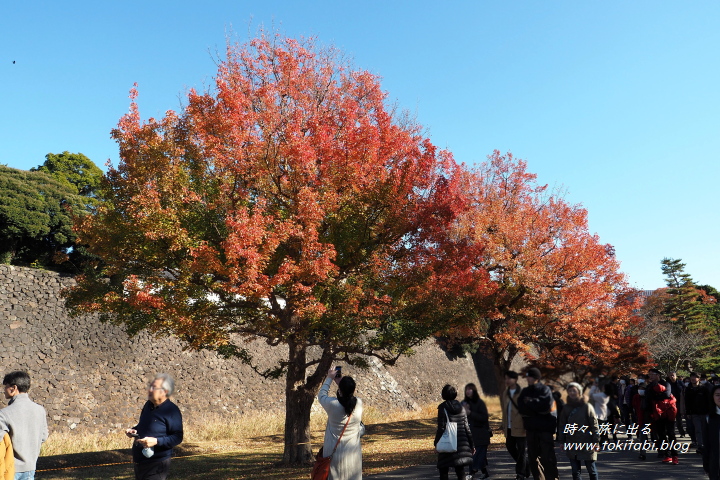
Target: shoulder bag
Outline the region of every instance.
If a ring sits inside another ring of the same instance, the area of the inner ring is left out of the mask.
[[[348,419],[338,439],[331,455],[327,457],[323,457],[323,448],[322,446],[318,452],[311,474],[311,480],[327,480],[329,476],[331,460],[347,427],[350,419],[350,415],[348,415]]]
[[[457,451],[457,422],[450,422],[450,420],[445,407],[444,410],[447,421],[445,428],[445,430],[442,435],[436,446],[436,450],[441,453],[453,453]]]

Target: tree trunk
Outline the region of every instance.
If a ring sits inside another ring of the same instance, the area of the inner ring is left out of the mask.
[[[318,386],[308,385],[306,381],[306,345],[290,341],[289,346],[289,364],[286,377],[286,408],[284,442],[283,464],[290,465],[311,464],[313,460],[310,438],[310,414],[315,395],[314,389]]]
[[[516,354],[515,355],[514,349],[504,350],[497,350],[493,349],[493,363],[495,376],[500,392],[503,392],[505,388],[505,372],[510,370],[511,366]]]
[[[493,368],[496,381],[498,386],[499,392],[503,392],[505,388],[505,379],[504,375],[507,369],[502,366],[499,361],[496,360],[494,363],[494,368]]]

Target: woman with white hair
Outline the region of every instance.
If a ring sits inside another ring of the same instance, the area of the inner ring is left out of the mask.
[[[573,480],[581,480],[582,461],[584,461],[591,480],[597,480],[598,476],[596,467],[597,453],[599,438],[598,432],[599,428],[598,419],[594,408],[586,402],[582,395],[583,389],[578,383],[572,382],[566,386],[567,402],[560,415],[559,422],[559,433],[558,440],[562,444],[571,465]]]
[[[182,442],[183,436],[183,426],[181,413],[177,406],[167,398],[173,393],[175,385],[173,378],[168,374],[162,373],[156,375],[152,382],[148,385],[147,392],[148,401],[144,405],[137,425],[125,431],[126,435],[134,439],[132,450],[135,474],[136,480],[165,480],[168,476],[173,448]]]

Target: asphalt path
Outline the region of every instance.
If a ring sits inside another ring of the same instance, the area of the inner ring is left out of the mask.
[[[628,451],[603,451],[598,454],[597,468],[599,480],[706,480],[707,476],[703,473],[701,456],[690,450],[686,453],[679,454],[679,465],[663,464],[655,451],[647,452],[647,459],[643,461],[638,458],[640,452]],[[367,480],[436,480],[439,476],[435,465],[422,465],[381,474],[364,476]],[[490,480],[515,480],[514,462],[505,449],[488,451]],[[556,446],[556,454],[558,461],[559,479],[572,479],[569,462],[564,452]],[[583,464],[582,479],[588,479],[588,475]],[[454,471],[450,470],[450,478],[455,479]]]

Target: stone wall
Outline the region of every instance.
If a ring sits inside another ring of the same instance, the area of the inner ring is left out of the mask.
[[[32,380],[30,397],[47,408],[51,430],[113,431],[134,424],[146,394],[144,387],[155,372],[168,372],[176,378],[177,385],[174,399],[189,422],[215,416],[231,415],[261,409],[284,410],[283,380],[265,380],[239,361],[222,359],[213,353],[188,351],[175,338],[153,338],[145,332],[130,338],[120,327],[99,322],[95,316],[69,317],[60,294],[61,289],[73,284],[73,278],[48,271],[0,265],[0,373],[22,368],[30,373]],[[473,361],[468,358],[451,359],[430,340],[417,348],[414,356],[403,358],[393,367],[386,367],[372,358],[368,370],[358,372],[346,366],[343,373],[352,375],[358,383],[357,394],[367,405],[382,409],[415,408],[419,405],[438,402],[442,385],[450,383],[460,387],[469,381],[480,385]],[[269,364],[284,352],[260,342],[247,345],[256,358]]]

